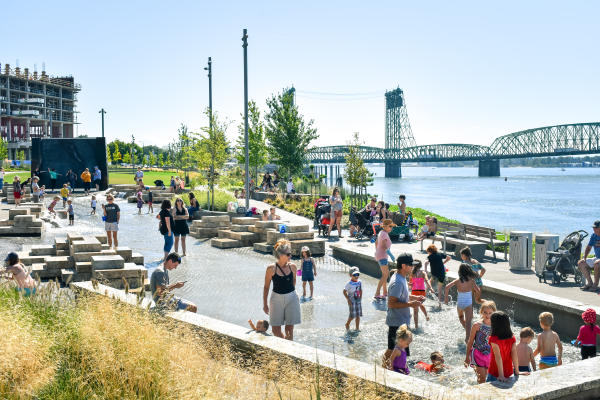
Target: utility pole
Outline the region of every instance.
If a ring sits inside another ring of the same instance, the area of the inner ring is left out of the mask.
[[[135,174],[135,170],[134,155],[134,147],[135,139],[133,133],[132,136],[132,142],[130,154],[131,157],[132,173]]]
[[[208,71],[209,85],[209,132],[212,137],[213,122],[212,109],[212,62],[211,57],[208,57],[208,66],[203,69]],[[214,209],[214,186],[213,188],[214,170],[212,163],[208,175],[210,189],[207,193],[207,205],[211,211]],[[211,191],[212,193],[212,205],[210,205],[210,196]]]
[[[245,190],[246,194],[245,199],[245,207],[248,212],[249,208],[249,198],[250,194],[249,177],[249,149],[248,126],[248,84],[247,61],[247,48],[248,44],[247,41],[248,37],[247,33],[247,29],[243,29],[243,35],[242,39],[243,43],[244,72],[244,129],[245,151]]]
[[[106,113],[106,112],[103,108],[98,112],[101,113],[102,129],[102,136],[104,139],[104,116]]]

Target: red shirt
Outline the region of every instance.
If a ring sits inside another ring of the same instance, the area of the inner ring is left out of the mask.
[[[579,334],[577,338],[583,345],[596,345],[596,334],[600,334],[600,328],[596,325],[591,326],[586,324],[580,327]]]
[[[504,339],[500,340],[497,336],[490,336],[489,341],[490,347],[494,342],[499,348],[501,357],[503,365],[503,372],[505,379],[513,375],[514,366],[513,365],[513,361],[511,355],[512,346],[517,342],[514,336],[508,339]],[[498,368],[494,354],[491,354],[490,365],[488,371],[489,374],[495,377],[499,377],[499,373]]]

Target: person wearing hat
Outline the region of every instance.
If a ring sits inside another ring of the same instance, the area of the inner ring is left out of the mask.
[[[384,219],[382,222],[382,229],[378,234],[375,243],[375,259],[379,264],[381,272],[381,277],[378,283],[374,299],[379,300],[385,299],[387,296],[387,288],[386,286],[389,275],[388,256],[390,249],[392,243],[389,234],[395,225],[391,219]],[[381,289],[383,289],[383,296],[380,296]]]
[[[600,220],[596,220],[593,224],[593,232],[590,238],[588,245],[586,246],[583,258],[578,263],[578,267],[585,278],[587,283],[582,288],[582,290],[589,290],[593,291],[597,290],[600,279]],[[594,258],[587,258],[592,249],[594,250]],[[594,280],[593,285],[590,272],[594,268]]]
[[[303,293],[303,298],[306,298],[306,284],[308,281],[310,289],[310,295],[309,299],[312,300],[313,296],[313,283],[314,279],[317,274],[316,268],[316,264],[311,256],[310,250],[308,246],[303,246],[301,249],[302,265],[301,270]]]
[[[596,326],[596,310],[589,308],[582,313],[582,319],[585,324],[580,327],[579,333],[575,341],[574,345],[581,345],[581,355],[583,360],[592,357],[596,357],[596,335],[600,335],[600,327]]]
[[[32,201],[36,203],[39,202],[40,194],[40,188],[38,184],[39,178],[40,177],[34,176],[32,180],[32,186],[31,184],[32,192]]]
[[[360,322],[360,318],[362,315],[362,282],[359,280],[360,272],[358,267],[350,267],[349,272],[351,278],[344,288],[343,293],[348,303],[349,309],[349,316],[345,326],[347,332],[350,328],[350,324],[353,319],[355,319],[355,323],[356,331],[359,331]]]
[[[413,267],[417,262],[413,260],[412,254],[406,253],[401,253],[397,258],[397,268],[396,272],[391,278],[388,290],[388,307],[386,319],[386,325],[388,325],[388,347],[384,355],[384,367],[391,369],[389,361],[396,344],[396,335],[399,327],[403,325],[410,326],[411,318],[411,313],[410,308],[418,308],[423,302],[426,296],[419,296],[411,295],[408,286],[406,278],[411,272]],[[410,352],[407,346],[406,352],[409,357]]]
[[[15,280],[18,286],[16,290],[23,292],[24,296],[29,296],[36,293],[36,282],[30,275],[27,271],[25,267],[20,261],[18,254],[14,252],[10,252],[5,259],[5,271],[12,275],[10,279]]]

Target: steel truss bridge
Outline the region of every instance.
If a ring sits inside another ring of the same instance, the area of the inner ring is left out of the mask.
[[[593,154],[600,153],[600,122],[580,123],[542,127],[512,133],[496,138],[490,146],[467,144],[453,144],[415,145],[408,120],[402,89],[386,92],[386,148],[359,146],[359,153],[365,163],[386,163],[386,177],[401,177],[401,162],[418,162],[463,161],[476,160],[480,161],[479,176],[500,176],[499,159]],[[315,164],[344,164],[349,146],[327,146],[316,148],[307,154],[308,162]]]

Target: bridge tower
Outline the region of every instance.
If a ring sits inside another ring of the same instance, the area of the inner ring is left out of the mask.
[[[395,151],[403,148],[416,146],[415,140],[413,136],[406,108],[405,101],[402,89],[399,88],[385,93],[385,114],[386,118],[385,133],[385,148],[388,158],[393,158]],[[385,177],[401,177],[401,161],[389,161],[385,163]]]

